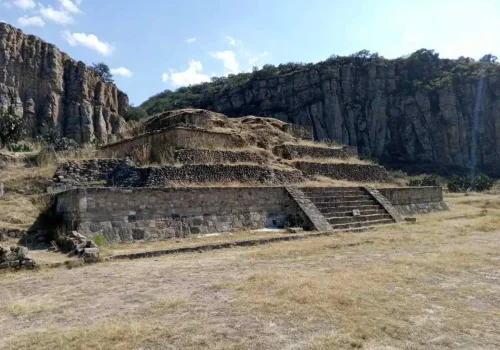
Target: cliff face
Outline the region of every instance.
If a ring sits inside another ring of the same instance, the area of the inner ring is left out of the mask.
[[[4,23],[0,23],[0,107],[25,119],[29,136],[35,137],[50,128],[58,130],[60,134],[82,143],[88,142],[95,137],[106,142],[120,138],[127,128],[123,117],[128,106],[128,97],[113,84],[104,83],[99,75],[83,63],[72,60],[55,46],[47,43],[32,35],[27,35],[15,28]]]
[[[224,89],[215,89],[216,83],[210,83],[174,92],[165,92],[154,97],[143,105],[151,112],[162,98],[190,94],[190,104],[232,116],[253,115],[274,117],[287,122],[313,126],[318,139],[332,139],[342,144],[357,146],[360,154],[377,158],[387,164],[405,164],[418,171],[434,172],[437,165],[447,169],[477,167],[494,174],[500,174],[500,77],[498,65],[491,63],[464,61],[442,60],[430,55],[431,61],[419,66],[417,59],[383,60],[339,59],[301,66],[299,70],[286,74],[272,73],[266,78],[261,78],[255,72],[246,82]],[[202,93],[193,97],[202,88]],[[176,100],[175,105],[183,102]]]

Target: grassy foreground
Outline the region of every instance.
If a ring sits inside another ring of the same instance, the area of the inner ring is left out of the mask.
[[[0,275],[0,349],[329,349],[451,349],[494,349],[500,346],[500,197],[492,195],[453,195],[446,198],[452,211],[419,216],[417,224],[388,226],[366,233],[342,233],[334,236],[252,247],[140,260],[111,262],[69,270],[63,268],[33,272],[7,273]]]

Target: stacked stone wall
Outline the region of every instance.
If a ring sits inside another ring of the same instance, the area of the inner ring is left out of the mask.
[[[79,232],[88,237],[103,233],[108,242],[152,241],[184,236],[192,234],[204,234],[250,228],[297,226],[311,227],[311,223],[283,187],[244,187],[216,188],[204,187],[206,188],[170,188],[166,189],[152,188],[131,189],[101,188],[75,189],[59,194],[56,200],[56,211],[67,219],[77,222]]]
[[[255,152],[235,151],[219,150],[197,149],[182,149],[178,150],[175,150],[174,155],[176,162],[184,164],[203,164],[207,163],[211,164],[216,163],[243,163],[247,162],[252,163],[263,164],[268,162],[267,158],[264,154]]]
[[[108,177],[107,186],[118,187],[154,187],[169,186],[170,182],[189,183],[229,183],[233,182],[254,183],[269,185],[285,184],[290,183],[301,183],[304,179],[301,172],[297,170],[280,170],[254,165],[203,164],[189,164],[180,166],[138,167],[124,165],[117,167],[113,173]]]
[[[379,191],[383,196],[387,198],[401,215],[423,214],[436,211],[449,210],[443,199],[442,187],[406,187],[404,188],[391,188],[379,189]]]
[[[357,148],[348,146],[340,148],[320,147],[301,145],[289,144],[285,144],[280,146],[276,146],[273,150],[274,154],[283,158],[288,159],[307,158],[305,157],[314,158],[336,158],[341,159],[354,158],[358,158]]]
[[[306,175],[315,176],[323,176],[338,180],[343,180],[363,182],[389,182],[393,180],[386,170],[386,169],[380,166],[374,165],[349,164],[343,163],[323,163],[301,162],[296,162],[294,165]]]
[[[82,183],[106,181],[107,177],[118,165],[123,164],[132,165],[129,159],[89,159],[87,160],[77,160],[67,161],[59,164],[54,176],[54,181],[58,183]]]

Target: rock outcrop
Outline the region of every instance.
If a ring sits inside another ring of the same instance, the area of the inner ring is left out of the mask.
[[[209,109],[234,117],[246,115],[254,115],[277,118],[286,122],[313,126],[316,139],[332,139],[341,144],[357,146],[360,155],[377,158],[387,164],[393,163],[406,164],[418,167],[425,171],[436,171],[436,164],[448,169],[477,167],[500,175],[500,67],[495,63],[440,59],[425,49],[406,58],[394,60],[347,57],[334,58],[317,64],[296,65],[287,71],[288,64],[223,79],[222,83],[216,81],[182,89],[176,92],[166,91],[153,97],[142,105],[151,113],[164,106],[168,100],[182,107],[192,106]],[[426,164],[428,169],[421,168]]]
[[[106,142],[118,140],[126,130],[126,123],[122,117],[128,108],[128,97],[113,84],[104,82],[100,76],[82,62],[73,60],[55,46],[46,42],[35,36],[25,34],[21,31],[5,23],[0,23],[0,108],[23,118],[28,128],[28,136],[34,137],[50,129],[55,129],[62,135],[82,143],[91,141],[94,137]]]

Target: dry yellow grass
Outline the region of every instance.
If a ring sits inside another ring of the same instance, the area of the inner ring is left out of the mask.
[[[73,270],[59,269],[47,276],[29,272],[5,275],[0,278],[0,301],[8,293],[18,293],[15,301],[28,304],[36,300],[57,300],[57,308],[41,312],[15,316],[9,310],[0,314],[1,339],[0,348],[5,349],[268,349],[346,349],[353,348],[376,349],[495,349],[500,347],[500,286],[500,258],[500,199],[497,195],[447,195],[451,211],[418,216],[415,224],[389,225],[364,233],[338,233],[332,236],[246,248],[171,256],[132,261],[109,262]]]
[[[290,142],[291,144],[295,144],[313,147],[330,148],[341,148],[342,146],[332,140],[326,141],[313,141],[309,140],[297,139],[296,142]]]
[[[19,162],[0,166],[0,178],[5,187],[5,196],[0,199],[0,227],[15,228],[29,228],[39,215],[40,211],[44,209],[47,204],[47,199],[43,195],[47,186],[55,171],[55,166],[51,165],[46,167],[28,166],[23,162]]]

